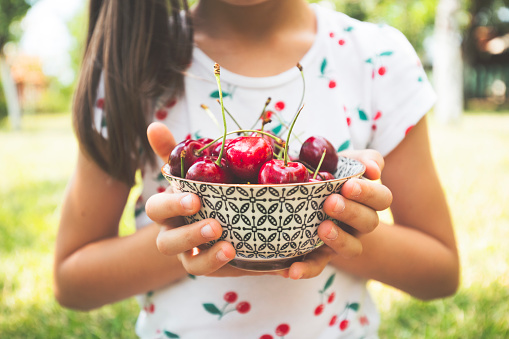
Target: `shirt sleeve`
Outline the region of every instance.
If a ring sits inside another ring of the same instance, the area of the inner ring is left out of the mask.
[[[383,156],[387,155],[400,143],[415,124],[431,109],[435,102],[436,95],[428,79],[417,54],[405,36],[398,30],[389,26],[378,27],[376,46],[376,51],[365,61],[372,66],[373,95],[372,100],[372,137],[368,147],[379,151]]]

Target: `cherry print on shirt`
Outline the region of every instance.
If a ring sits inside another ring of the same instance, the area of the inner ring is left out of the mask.
[[[97,99],[96,103],[96,107],[100,109],[103,109],[104,107],[104,98],[101,98]]]
[[[405,136],[411,131],[414,126],[415,125],[412,125],[408,127],[405,132]]]
[[[241,314],[245,314],[249,312],[251,308],[250,303],[246,301],[242,301],[234,305],[238,298],[237,292],[229,291],[224,294],[223,297],[225,303],[221,309],[216,306],[215,304],[211,303],[204,303],[203,306],[207,312],[213,315],[217,315],[219,321],[227,314],[235,311]]]
[[[328,88],[332,89],[336,87],[337,85],[337,83],[335,79],[331,78],[327,75],[327,69],[328,63],[326,58],[324,58],[320,66],[320,76],[318,77],[326,79]]]
[[[226,86],[227,90],[222,90],[222,94],[223,98],[227,98],[228,97],[233,98],[234,93],[236,89],[236,86],[232,86],[232,85],[227,83]],[[209,94],[210,97],[216,99],[220,99],[219,90],[215,90]]]
[[[371,65],[372,69],[372,76],[373,80],[375,78],[377,74],[381,77],[385,75],[387,72],[387,68],[384,64],[382,60],[393,55],[393,51],[385,51],[378,54],[377,54],[373,57],[368,58],[365,62]]]
[[[290,326],[284,322],[276,327],[275,332],[276,336],[280,339],[283,339],[290,331]],[[270,334],[264,334],[258,339],[274,339],[274,337]]]
[[[340,320],[339,323],[339,327],[340,331],[344,331],[348,328],[350,324],[350,320],[348,319],[349,311],[357,312],[360,308],[360,304],[356,302],[352,302],[354,303],[347,303],[345,307],[342,312],[338,315],[334,315],[331,319],[329,323],[329,326],[335,326],[338,320]],[[366,316],[366,320],[367,322],[367,318]]]
[[[177,102],[177,100],[173,98],[171,99],[170,99],[165,103],[165,107],[167,108],[171,108],[175,106]]]
[[[151,314],[155,312],[155,306],[153,302],[152,301],[152,297],[154,293],[153,291],[150,291],[146,293],[146,296],[143,309],[147,314]]]
[[[162,120],[166,119],[168,115],[168,111],[164,108],[160,108],[156,113],[155,116],[157,120]]]
[[[167,338],[176,339],[180,339],[180,336],[174,333],[167,330],[162,330],[164,331],[158,330],[155,332],[159,335],[154,339],[169,339]]]
[[[318,316],[322,314],[326,305],[330,304],[334,301],[335,297],[335,292],[327,293],[327,291],[331,286],[334,280],[336,274],[332,274],[327,280],[325,283],[324,287],[319,291],[318,292],[320,295],[320,302],[318,306],[314,309],[314,316]]]

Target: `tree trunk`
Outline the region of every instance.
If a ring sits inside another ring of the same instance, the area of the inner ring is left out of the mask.
[[[11,75],[10,69],[5,57],[1,52],[0,54],[0,75],[3,87],[5,99],[6,99],[8,114],[11,125],[13,129],[17,130],[21,129],[21,113],[16,86]]]
[[[443,123],[453,123],[459,120],[463,111],[463,66],[461,50],[461,37],[456,19],[457,12],[460,8],[459,0],[440,0],[437,8],[435,22],[435,43],[433,59],[433,79],[438,98],[435,107],[435,114],[438,120]]]

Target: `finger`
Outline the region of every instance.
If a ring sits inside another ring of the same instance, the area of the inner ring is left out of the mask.
[[[205,243],[219,238],[222,233],[222,227],[215,219],[205,219],[195,223],[174,228],[163,227],[157,237],[156,242],[157,248],[162,254],[169,255],[176,255],[188,251]]]
[[[208,275],[213,273],[225,265],[235,257],[235,250],[231,244],[225,241],[219,241],[210,248],[204,250],[200,250],[199,254],[194,255],[192,251],[187,251],[178,256],[187,272],[193,275]]]
[[[171,194],[163,192],[151,196],[146,202],[145,209],[148,217],[152,220],[160,224],[164,224],[167,219],[179,216],[187,216],[195,214],[198,212],[201,206],[199,197],[191,193],[171,193]]]
[[[381,173],[383,169],[385,164],[384,159],[380,153],[374,150],[368,150],[348,150],[340,152],[338,155],[357,160],[364,164],[366,166],[366,170],[364,174],[365,177],[372,180],[376,180],[380,179]]]
[[[172,134],[168,128],[163,124],[159,122],[153,122],[148,126],[147,130],[147,134],[148,140],[153,150],[163,161],[167,161],[171,152],[176,145],[176,142]]]
[[[304,260],[300,262],[293,263],[290,268],[288,273],[288,277],[295,280],[302,279],[307,279],[315,277],[319,275],[323,270],[329,262],[334,252],[332,249],[326,246],[322,246],[306,255]]]
[[[346,182],[341,189],[341,195],[347,199],[355,201],[371,208],[377,211],[381,211],[390,207],[393,198],[390,190],[385,186],[377,182],[366,180],[353,178]]]
[[[332,218],[337,220],[350,226],[362,233],[369,233],[375,229],[379,222],[379,218],[377,212],[371,208],[351,200],[345,198],[338,194],[334,194],[329,196],[324,203],[324,212]]]
[[[334,252],[346,258],[352,258],[357,256],[362,253],[362,244],[359,239],[348,233],[343,230],[330,220],[326,220],[319,225],[318,232],[319,237],[323,240],[325,244],[331,248]]]

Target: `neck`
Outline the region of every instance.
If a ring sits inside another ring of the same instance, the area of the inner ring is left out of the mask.
[[[264,38],[268,38],[283,31],[290,30],[298,30],[306,26],[310,19],[310,14],[309,9],[305,0],[269,0],[253,5],[234,5],[218,0],[201,0],[193,10],[193,21],[197,32],[204,33],[210,37],[232,38],[237,37],[244,39],[252,37],[258,40]]]

